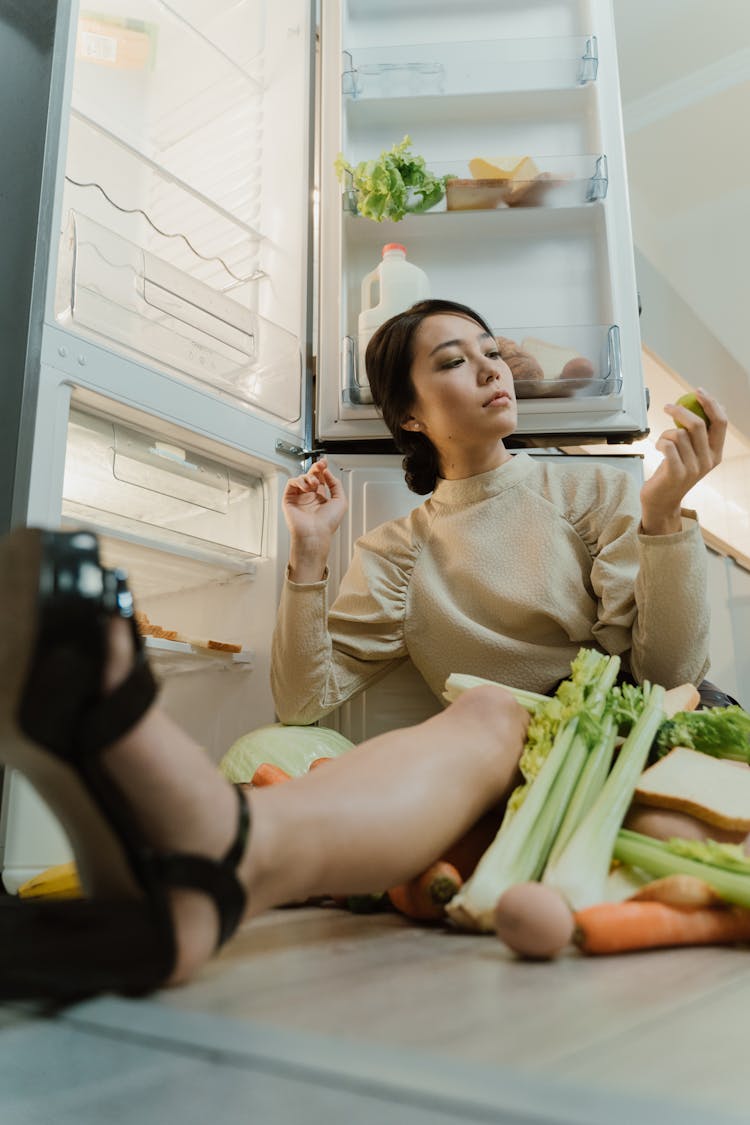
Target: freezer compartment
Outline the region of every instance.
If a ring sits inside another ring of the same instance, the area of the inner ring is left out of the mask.
[[[110,530],[147,544],[168,547],[198,558],[211,558],[235,570],[246,571],[252,568],[251,559],[262,551],[266,503],[262,478],[216,460],[174,438],[76,408],[70,412],[63,489],[62,515],[65,519],[97,529]]]
[[[499,39],[491,40],[434,42],[344,49],[342,66],[342,91],[344,96],[359,100],[393,98],[432,97],[450,98],[493,91],[564,89],[594,81],[597,77],[598,53],[596,37],[586,35],[559,38]]]
[[[61,256],[56,316],[59,323],[116,344],[158,366],[245,403],[251,403],[288,422],[299,419],[301,407],[301,360],[298,341],[293,335],[99,223],[77,212],[70,213]]]

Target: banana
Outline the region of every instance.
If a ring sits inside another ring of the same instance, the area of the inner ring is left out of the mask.
[[[74,861],[52,866],[29,879],[18,888],[18,895],[22,898],[35,898],[66,899],[83,897],[83,892]]]

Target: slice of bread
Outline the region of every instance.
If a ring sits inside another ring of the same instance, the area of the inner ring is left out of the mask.
[[[685,683],[665,692],[663,707],[667,718],[672,718],[676,713],[694,711],[700,703],[700,695],[696,687],[691,683]]]
[[[750,768],[724,759],[717,759],[703,753],[683,747],[675,747],[666,756],[644,771],[639,780],[634,797],[638,803],[665,809],[675,809],[692,815],[711,825],[726,829],[750,832]]]

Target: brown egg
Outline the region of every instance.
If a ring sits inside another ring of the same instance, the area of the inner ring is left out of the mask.
[[[560,953],[572,940],[575,928],[573,914],[561,894],[557,891],[538,882],[515,884],[501,895],[494,910],[494,922],[497,935],[503,943],[516,953],[524,957],[534,959],[550,959]]]
[[[592,363],[588,358],[580,356],[570,360],[565,364],[561,371],[560,378],[567,379],[575,379],[580,381],[582,385],[592,379],[594,375],[594,367]]]

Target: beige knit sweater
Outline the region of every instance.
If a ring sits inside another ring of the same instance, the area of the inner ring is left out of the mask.
[[[327,581],[304,585],[285,581],[273,642],[272,689],[281,722],[311,724],[409,656],[438,699],[450,672],[467,673],[546,693],[569,673],[570,663],[582,645],[621,655],[635,678],[671,686],[688,681],[698,683],[707,671],[708,629],[705,549],[694,513],[683,513],[683,531],[659,537],[639,534],[640,509],[638,485],[626,471],[594,462],[538,461],[521,452],[497,469],[463,480],[439,480],[433,495],[406,517],[386,523],[362,537],[329,613],[327,609]]]

